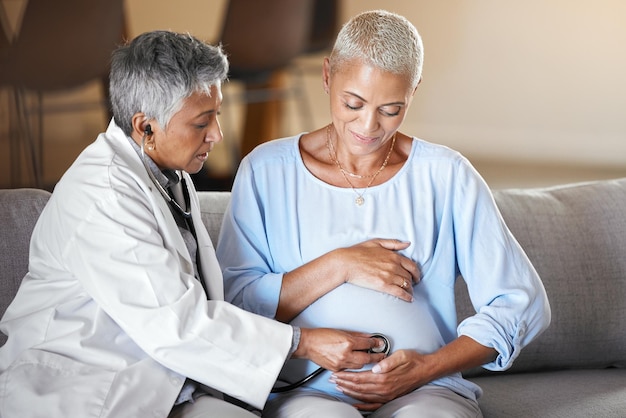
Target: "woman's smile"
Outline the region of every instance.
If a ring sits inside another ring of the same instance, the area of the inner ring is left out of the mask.
[[[355,132],[350,131],[351,135],[355,138],[355,140],[361,143],[368,145],[380,139],[380,137],[378,136],[368,136],[359,134]]]

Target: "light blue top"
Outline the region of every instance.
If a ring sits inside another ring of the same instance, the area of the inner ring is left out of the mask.
[[[499,354],[496,361],[484,366],[492,371],[508,368],[524,346],[548,326],[549,308],[543,285],[525,254],[504,223],[486,184],[466,159],[458,153],[445,147],[414,139],[408,160],[396,175],[384,183],[365,190],[363,206],[355,205],[356,191],[330,185],[313,176],[304,165],[298,147],[299,136],[264,143],[242,161],[233,187],[231,203],[225,215],[217,249],[217,255],[224,274],[226,299],[247,310],[269,317],[275,317],[283,273],[288,272],[336,248],[351,246],[373,238],[387,238],[410,241],[411,245],[401,252],[418,263],[423,276],[421,282],[414,286],[414,301],[409,303],[389,295],[344,283],[309,306],[291,323],[303,327],[328,327],[384,334],[391,340],[392,350],[413,349],[423,353],[433,352],[460,335],[466,335],[486,346],[495,348]],[[460,273],[465,278],[477,314],[458,325],[455,306],[454,283]],[[448,387],[466,397],[477,398],[481,392],[477,386],[456,374],[431,383]],[[318,366],[304,360],[288,360],[280,377],[287,381],[297,381]],[[348,402],[355,401],[337,391],[326,372],[306,386],[330,393]]]

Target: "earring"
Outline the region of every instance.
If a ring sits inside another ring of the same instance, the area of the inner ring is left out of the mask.
[[[151,136],[145,144],[148,151],[153,151],[156,149],[156,145],[154,140]]]

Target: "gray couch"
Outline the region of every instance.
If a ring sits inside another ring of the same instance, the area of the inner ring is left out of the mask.
[[[493,192],[506,221],[536,267],[544,282],[551,304],[553,315],[551,326],[541,337],[527,347],[509,371],[494,373],[478,369],[470,371],[466,375],[485,389],[480,403],[486,417],[626,417],[626,179],[567,185],[545,189],[503,190]],[[28,242],[35,220],[49,197],[46,191],[29,189],[0,191],[0,313],[4,312],[27,269]],[[200,192],[204,223],[215,241],[223,213],[229,198],[228,192]],[[458,281],[459,319],[469,315],[472,311],[462,280]],[[0,334],[0,345],[6,338]]]

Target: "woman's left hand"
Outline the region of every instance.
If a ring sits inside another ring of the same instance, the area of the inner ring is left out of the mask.
[[[494,361],[498,354],[495,349],[481,345],[470,337],[462,335],[433,353],[429,354],[420,354],[411,350],[398,350],[375,365],[371,371],[354,372],[344,371],[334,373],[331,379],[337,386],[339,391],[363,402],[354,406],[362,410],[375,410],[385,403],[410,392],[440,377],[481,365]]]
[[[336,383],[338,390],[364,403],[353,405],[361,410],[376,410],[385,403],[410,392],[430,381],[425,372],[427,370],[425,356],[411,350],[399,350],[376,364],[372,370],[357,372],[343,371],[334,373],[331,378],[331,382]]]

